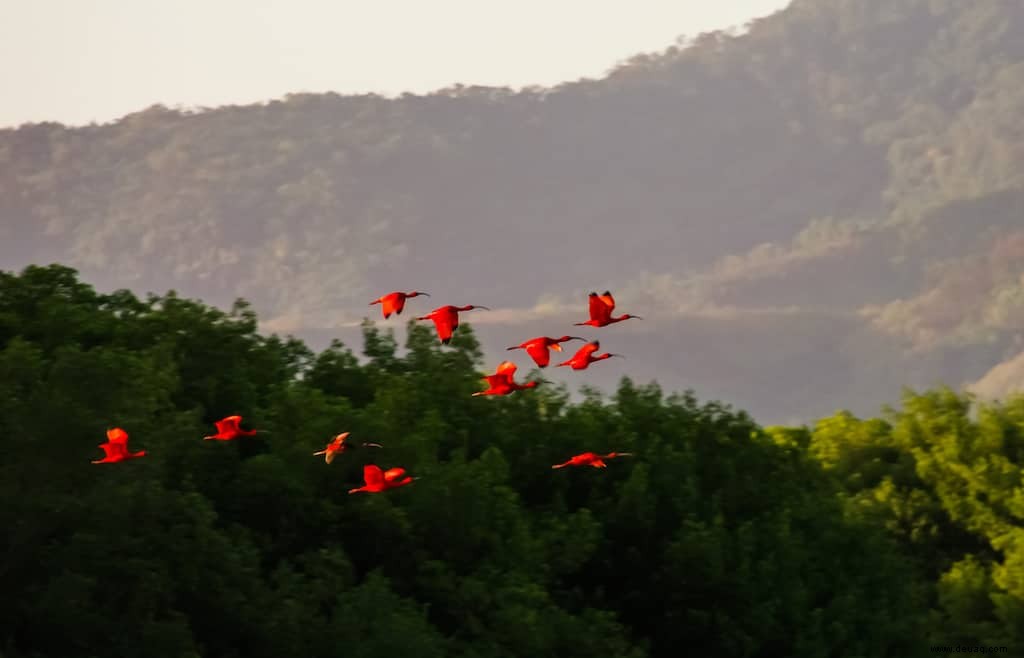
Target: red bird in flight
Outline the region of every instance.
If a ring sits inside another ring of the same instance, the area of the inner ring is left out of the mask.
[[[224,441],[233,440],[243,436],[252,436],[263,431],[241,429],[240,424],[242,420],[242,416],[234,415],[215,422],[217,433],[213,435],[202,437],[206,440],[219,440]]]
[[[612,295],[609,291],[605,291],[601,296],[594,292],[589,293],[589,309],[590,319],[584,322],[574,324],[577,326],[587,325],[595,327],[602,327],[631,318],[642,319],[638,316],[628,314],[624,314],[618,317],[612,317],[611,314],[615,307],[615,301]]]
[[[467,311],[477,309],[490,310],[487,306],[471,305],[459,307],[450,305],[446,305],[438,308],[432,311],[428,315],[416,318],[418,320],[432,320],[435,325],[440,342],[445,345],[449,344],[453,333],[459,327],[459,312]]]
[[[619,354],[605,353],[597,355],[593,354],[601,347],[599,341],[592,341],[581,347],[571,359],[557,365],[557,367],[570,366],[575,370],[584,370],[592,363],[614,357],[626,358]]]
[[[563,351],[560,343],[575,339],[578,340],[584,340],[586,339],[574,336],[563,336],[559,338],[552,338],[543,336],[528,340],[517,346],[508,347],[507,350],[525,349],[527,353],[539,367],[544,368],[548,366],[550,362],[550,353],[549,349],[553,349],[557,351]]]
[[[404,468],[393,468],[383,471],[380,467],[373,464],[366,464],[364,468],[364,486],[348,490],[350,495],[358,492],[377,493],[407,485],[417,479],[407,475]]]
[[[520,384],[515,383],[513,379],[514,374],[517,369],[516,365],[510,361],[503,361],[497,368],[495,374],[482,377],[487,380],[489,386],[486,390],[473,393],[472,396],[507,395],[516,391],[534,388],[538,385],[538,381],[531,381]]]
[[[620,452],[613,452],[601,455],[591,452],[587,452],[574,456],[569,460],[561,464],[554,465],[550,468],[555,469],[563,468],[567,466],[589,466],[597,468],[607,468],[604,460],[628,456],[632,456],[632,453]]]
[[[401,314],[407,299],[419,296],[430,296],[428,293],[420,291],[407,292],[395,291],[381,297],[369,304],[370,306],[378,304],[382,304],[382,314],[384,319],[388,319],[393,313],[397,315]]]
[[[325,455],[325,459],[326,463],[330,464],[338,454],[344,453],[348,449],[354,446],[345,442],[350,433],[349,431],[336,435],[331,442],[323,450],[313,453],[314,456]],[[375,443],[362,443],[362,447],[373,447],[382,448],[382,445]]]
[[[128,451],[127,444],[129,437],[126,431],[120,428],[107,429],[107,436],[108,440],[106,443],[97,445],[105,452],[105,457],[100,460],[95,460],[90,463],[94,464],[107,463],[115,463],[130,459],[141,457],[147,455],[145,450],[132,453]]]

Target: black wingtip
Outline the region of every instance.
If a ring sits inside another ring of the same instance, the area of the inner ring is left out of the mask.
[[[611,294],[609,290],[605,290],[607,291],[604,291],[603,295],[611,295]]]

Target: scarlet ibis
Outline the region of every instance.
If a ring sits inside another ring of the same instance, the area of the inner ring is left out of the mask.
[[[404,307],[406,299],[421,296],[430,296],[428,293],[420,291],[407,292],[395,291],[383,296],[372,302],[369,305],[381,304],[383,319],[387,319],[393,314],[400,315]]]
[[[314,456],[325,455],[325,460],[329,465],[333,461],[336,455],[343,453],[348,449],[355,446],[345,442],[350,433],[349,431],[336,435],[331,442],[323,450],[313,453]],[[384,446],[376,443],[362,443],[362,447],[375,447],[380,448]]]
[[[597,355],[593,354],[601,347],[599,341],[592,341],[582,346],[571,359],[557,365],[557,367],[570,366],[575,370],[581,370],[585,369],[592,363],[614,357],[626,358],[619,354],[605,353]]]
[[[365,486],[348,490],[350,494],[361,492],[375,493],[407,485],[417,479],[407,475],[404,468],[397,467],[383,471],[379,466],[372,464],[366,464],[363,469]]]
[[[552,338],[543,336],[528,340],[517,346],[508,347],[507,350],[525,349],[528,354],[540,368],[544,368],[548,366],[550,361],[550,353],[549,348],[558,351],[563,351],[560,343],[572,340],[584,340],[586,339],[574,336],[562,336],[559,338]]]
[[[263,431],[251,430],[245,430],[240,427],[242,416],[238,415],[233,415],[214,422],[218,433],[214,435],[202,437],[206,440],[219,440],[226,441],[235,439],[244,436],[252,436]]]
[[[141,457],[146,455],[146,450],[130,453],[127,448],[127,444],[129,437],[126,431],[120,428],[113,428],[107,430],[107,443],[97,445],[105,452],[105,457],[100,460],[95,460],[90,463],[94,464],[107,463],[115,463],[129,459]]]
[[[476,305],[458,306],[447,305],[438,308],[432,311],[428,315],[416,318],[418,320],[431,320],[434,322],[440,342],[445,345],[449,344],[451,338],[453,333],[459,326],[459,312],[467,311],[477,309],[490,310],[488,307]]]
[[[619,457],[632,456],[632,453],[622,452],[613,452],[601,455],[591,452],[586,452],[575,456],[561,464],[554,465],[550,468],[555,469],[563,468],[567,466],[589,466],[597,468],[606,468],[605,460]]]
[[[594,292],[589,293],[589,309],[590,319],[584,322],[574,324],[577,326],[588,325],[595,327],[602,327],[631,318],[642,319],[638,316],[627,314],[612,318],[611,314],[615,307],[615,301],[611,293],[606,290],[601,296]]]
[[[518,390],[522,390],[534,388],[538,385],[538,381],[531,381],[520,384],[515,383],[513,379],[517,366],[510,361],[503,361],[496,369],[495,374],[484,376],[488,383],[488,389],[471,394],[475,396],[500,395],[508,395]]]

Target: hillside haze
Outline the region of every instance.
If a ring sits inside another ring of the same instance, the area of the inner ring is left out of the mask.
[[[743,35],[705,34],[655,54],[639,56],[601,78],[545,89],[453,88],[427,96],[294,95],[261,105],[183,112],[155,106],[111,124],[73,128],[43,123],[0,132],[0,269],[18,269],[31,263],[65,262],[103,290],[167,291],[224,305],[241,296],[251,301],[269,331],[291,332],[322,348],[334,336],[358,348],[360,318],[380,316],[367,302],[390,290],[427,290],[432,298],[411,300],[398,324],[444,303],[488,305],[495,311],[467,314],[491,363],[507,355],[503,348],[540,334],[599,337],[603,348],[629,357],[600,364],[586,375],[547,373],[561,382],[611,385],[622,375],[729,401],[763,421],[809,420],[843,406],[862,414],[899,395],[899,388],[944,382],[998,398],[1024,383],[1024,13],[1024,5],[985,0],[796,0],[785,10],[754,22]],[[586,292],[613,290],[621,309],[645,318],[597,330],[570,326],[586,318]]]

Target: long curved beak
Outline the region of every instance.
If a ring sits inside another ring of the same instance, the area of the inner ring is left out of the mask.
[[[506,348],[507,351],[519,349],[523,349],[522,348],[521,346],[514,346]]]
[[[610,354],[607,356],[612,357],[626,358],[624,355],[618,354]]]
[[[581,337],[575,336],[570,336],[569,339],[575,339],[579,340],[586,341],[586,339]]]
[[[484,310],[492,310],[486,306],[474,305],[474,309],[473,310],[481,309]]]

